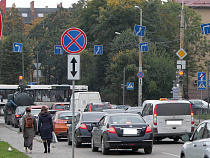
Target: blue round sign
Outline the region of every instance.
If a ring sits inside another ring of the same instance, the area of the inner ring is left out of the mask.
[[[87,42],[87,38],[85,33],[81,30],[77,28],[69,28],[71,29],[67,29],[62,35],[61,38],[61,42],[63,49],[69,53],[79,53],[85,49]]]
[[[143,78],[144,77],[144,73],[141,71],[140,70],[137,74],[138,78]]]

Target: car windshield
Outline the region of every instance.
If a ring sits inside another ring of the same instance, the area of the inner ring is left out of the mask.
[[[38,115],[41,111],[41,109],[32,109],[31,112],[32,115]]]
[[[17,112],[19,113],[23,113],[25,111],[26,107],[20,107],[19,105]]]
[[[137,115],[120,115],[118,116],[111,116],[111,123],[114,124],[134,124],[145,123],[144,119],[141,117]]]
[[[66,105],[62,104],[57,104],[56,106],[55,104],[55,109],[69,109],[69,105],[64,104]]]
[[[102,112],[100,113],[95,113],[91,114],[91,112],[88,112],[88,114],[83,114],[82,119],[84,121],[98,121],[106,114]]]
[[[67,120],[72,119],[72,112],[64,112],[66,113],[62,113],[58,114],[58,119],[60,119]],[[75,115],[77,114],[76,112]]]

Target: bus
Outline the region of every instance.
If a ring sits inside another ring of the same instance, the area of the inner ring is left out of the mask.
[[[72,93],[73,85],[62,84],[60,85],[55,84],[51,85],[28,85],[26,89],[25,87],[25,92],[26,92],[32,97],[35,104],[41,104],[50,106],[54,103],[57,102],[70,102],[71,95]],[[0,85],[0,99],[1,97],[4,102],[7,100],[8,94],[12,94],[16,92],[18,90],[19,86],[20,85]],[[74,90],[76,92],[87,92],[88,90],[88,86],[86,85],[75,85]]]

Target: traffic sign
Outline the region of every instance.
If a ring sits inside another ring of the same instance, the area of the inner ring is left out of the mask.
[[[200,90],[206,90],[207,85],[206,80],[206,73],[204,72],[198,72],[197,81],[198,85],[197,83],[197,89]]]
[[[141,43],[139,44],[140,48],[139,50],[143,52],[148,51],[148,43]]]
[[[186,61],[184,60],[177,60],[177,69],[182,69],[180,70],[186,69]]]
[[[144,73],[141,71],[140,70],[137,74],[138,78],[143,78],[144,77]]]
[[[188,54],[184,51],[185,50],[181,48],[177,53],[176,53],[179,58],[182,59]]]
[[[145,33],[146,26],[145,28],[145,26],[135,25],[134,28],[134,35],[144,37]]]
[[[68,75],[68,80],[80,80],[80,55],[70,55],[69,53],[68,58],[68,72],[67,77]]]
[[[101,45],[95,45],[94,48],[94,55],[102,55],[103,53],[103,46]]]
[[[127,90],[134,90],[134,83],[132,82],[127,82]]]
[[[210,23],[206,23],[208,24],[201,24],[201,31],[202,35],[209,34],[210,34]]]
[[[55,45],[54,48],[54,54],[63,54],[63,47],[60,45]]]
[[[70,28],[65,31],[64,32],[61,37],[61,42],[63,49],[69,53],[73,53],[75,54],[79,53],[84,50],[87,44],[87,39],[86,35],[83,31],[78,28]]]
[[[13,52],[22,52],[22,45],[24,44],[20,43],[13,43]]]
[[[0,40],[1,40],[3,28],[3,24],[1,10],[0,12]]]

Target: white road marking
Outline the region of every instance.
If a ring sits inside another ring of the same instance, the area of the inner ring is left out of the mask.
[[[162,152],[164,154],[176,157],[181,157],[178,155],[176,155],[168,153]]]

